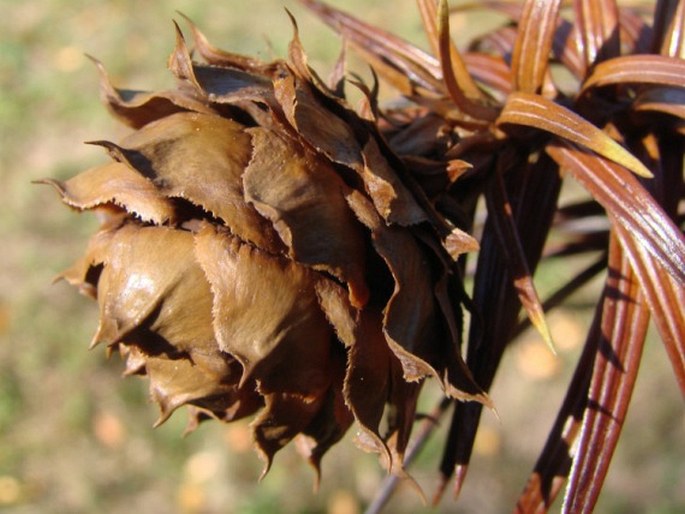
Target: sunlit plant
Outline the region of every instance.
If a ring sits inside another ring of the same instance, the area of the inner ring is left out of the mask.
[[[564,512],[590,512],[595,505],[629,405],[650,318],[660,334],[681,390],[685,394],[685,239],[683,235],[683,119],[685,115],[685,1],[659,0],[654,7],[619,8],[614,0],[482,1],[479,6],[505,15],[509,22],[458,50],[450,37],[447,1],[417,0],[431,52],[316,0],[301,0],[371,65],[375,77],[395,88],[402,102],[379,103],[377,84],[346,76],[343,57],[326,81],[310,68],[296,30],[286,59],[266,62],[216,49],[190,21],[194,55],[180,31],[168,65],[178,81],[177,89],[152,93],[115,89],[100,64],[103,98],[114,115],[134,130],[120,142],[98,141],[113,160],[64,182],[49,180],[69,207],[96,212],[102,222],[83,258],[61,276],[98,301],[101,321],[92,344],[103,344],[125,357],[127,374],[147,376],[163,422],[179,405],[190,407],[190,428],[209,418],[228,422],[249,416],[255,445],[268,470],[276,453],[292,440],[318,472],[322,456],[354,425],[359,447],[377,453],[389,472],[406,478],[405,455],[417,416],[417,401],[424,382],[434,380],[445,394],[435,415],[452,417],[439,470],[444,478],[436,502],[451,479],[457,494],[464,482],[483,406],[494,406],[488,394],[506,348],[530,322],[554,351],[544,314],[605,271],[604,286],[574,375],[538,461],[516,505],[516,512],[545,512],[565,484]],[[548,258],[561,262],[586,253],[597,258],[545,300],[537,294],[532,274]],[[565,180],[574,180],[587,191],[587,199],[566,204],[559,194]],[[604,215],[609,223],[578,231],[578,221]],[[353,109],[345,94],[351,86],[362,92],[362,105]],[[475,222],[483,204],[487,214],[482,228]]]

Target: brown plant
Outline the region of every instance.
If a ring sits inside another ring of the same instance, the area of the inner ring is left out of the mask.
[[[204,62],[194,62],[179,29],[169,64],[179,87],[155,94],[114,89],[100,64],[103,97],[112,112],[135,131],[118,143],[99,141],[113,161],[63,182],[49,180],[69,207],[97,212],[102,222],[84,257],[62,276],[100,303],[100,323],[92,344],[103,343],[125,356],[127,374],[147,375],[163,421],[180,405],[190,406],[191,428],[204,419],[234,420],[253,415],[252,434],[267,471],[276,452],[292,440],[318,471],[322,455],[356,422],[358,446],[378,453],[389,471],[401,477],[421,386],[428,378],[438,381],[444,393],[438,416],[455,404],[440,468],[445,486],[454,475],[457,493],[465,478],[482,409],[505,350],[526,324],[518,319],[521,308],[549,346],[553,342],[543,314],[606,269],[605,286],[577,368],[544,449],[516,507],[516,512],[545,512],[568,477],[564,512],[591,512],[597,499],[628,407],[650,318],[654,320],[683,394],[685,390],[685,241],[682,233],[684,80],[685,2],[658,0],[651,25],[642,8],[619,8],[615,0],[574,1],[565,17],[561,0],[512,2],[482,1],[481,5],[509,16],[508,25],[475,39],[463,53],[450,39],[447,1],[417,0],[433,54],[316,0],[301,1],[342,35],[405,100],[398,106],[379,106],[377,89],[353,78],[365,100],[356,112],[346,101],[343,61],[325,82],[309,67],[296,30],[285,61],[264,62],[215,49],[191,22],[195,51]],[[543,302],[531,278],[541,261],[594,252],[599,258]],[[587,190],[587,200],[564,206],[558,193],[569,176]],[[604,214],[610,225],[579,232],[570,223]],[[488,216],[477,241],[474,237],[477,206],[484,199]],[[473,295],[466,294],[467,263],[474,269]],[[464,316],[471,318],[465,335]]]

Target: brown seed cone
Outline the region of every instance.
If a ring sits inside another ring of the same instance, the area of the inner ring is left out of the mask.
[[[119,349],[126,360],[126,373],[148,375],[152,398],[160,405],[162,422],[180,405],[191,405],[191,427],[208,417],[229,421],[255,414],[252,426],[255,445],[269,467],[274,454],[296,436],[306,457],[318,469],[321,457],[355,421],[360,427],[360,445],[381,454],[390,471],[400,472],[422,381],[430,376],[439,382],[449,398],[488,401],[467,370],[460,353],[460,300],[453,292],[461,286],[450,256],[475,247],[467,236],[455,239],[447,223],[436,218],[424,193],[385,143],[371,115],[364,117],[351,110],[336,89],[329,88],[310,70],[296,34],[288,60],[265,63],[217,50],[193,27],[196,51],[207,63],[193,63],[180,30],[169,66],[180,82],[176,90],[158,93],[125,93],[113,87],[100,64],[103,97],[112,112],[135,131],[118,143],[101,142],[114,161],[64,182],[50,181],[69,207],[101,213],[103,222],[83,258],[62,276],[99,301],[101,321],[93,342]],[[390,413],[386,431],[379,428],[385,410]]]

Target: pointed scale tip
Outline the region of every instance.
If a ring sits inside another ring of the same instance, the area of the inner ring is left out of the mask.
[[[95,348],[102,342],[99,337],[99,332],[94,335],[89,344],[88,349],[90,351],[91,351]]]
[[[453,490],[453,498],[455,501],[459,498],[468,470],[468,465],[464,464],[456,465],[455,472]]]
[[[96,65],[96,66],[100,71],[104,71],[104,66],[100,60],[90,54],[84,52],[84,56]]]
[[[296,35],[299,31],[298,25],[295,17],[291,11],[286,7],[284,7],[284,9],[292,24],[295,33]]]
[[[272,459],[269,455],[268,457],[265,453],[262,457],[262,452],[258,452],[263,461],[265,462],[257,482],[261,483],[266,476],[270,470],[272,462]]]
[[[169,409],[165,406],[158,402],[160,409],[160,414],[158,418],[153,425],[153,428],[157,428],[164,424],[170,417],[174,409]]]
[[[193,26],[194,24],[191,18],[181,11],[179,10],[175,10],[176,13],[186,21],[189,25]]]
[[[449,480],[449,477],[445,476],[446,475],[441,475],[440,481],[431,501],[431,505],[434,509],[437,507],[444,496]]]
[[[533,324],[540,335],[553,356],[559,356],[555,346],[552,336],[551,331],[545,317],[543,313],[540,318],[536,319],[532,319]]]

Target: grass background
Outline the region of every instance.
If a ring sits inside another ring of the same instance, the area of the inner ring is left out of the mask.
[[[226,426],[210,422],[183,439],[184,412],[177,412],[167,424],[153,430],[157,410],[147,400],[147,383],[137,379],[120,380],[121,364],[116,358],[107,361],[102,350],[85,350],[96,325],[97,307],[63,283],[51,285],[52,278],[79,256],[96,224],[88,215],[79,216],[62,206],[52,190],[29,183],[44,176],[64,179],[105,160],[101,150],[80,143],[91,139],[117,139],[125,133],[99,104],[97,74],[83,53],[102,59],[117,85],[143,89],[169,87],[174,83],[164,64],[173,44],[172,19],[178,9],[192,18],[219,47],[266,58],[283,55],[292,31],[283,6],[294,12],[313,66],[323,74],[330,69],[341,47],[337,38],[293,0],[172,1],[0,0],[0,170],[2,181],[0,293],[0,511],[13,513],[168,512],[193,513],[309,513],[354,514],[370,502],[384,476],[375,460],[344,440],[323,461],[323,483],[318,493],[312,493],[313,474],[290,447],[278,455],[270,475],[257,484],[261,464],[250,448],[249,432],[244,422]],[[598,282],[550,319],[561,355],[554,360],[534,335],[527,335],[508,353],[493,393],[500,419],[486,413],[466,486],[458,504],[446,498],[436,512],[496,513],[509,511],[542,445],[573,368],[589,319],[588,307],[599,289]],[[649,341],[624,435],[597,512],[677,513],[685,510],[685,422],[682,400],[657,337]],[[414,1],[330,1],[356,13],[361,17],[423,44]],[[430,496],[436,484],[440,436],[434,438],[412,472]],[[414,492],[402,485],[387,512],[428,512]],[[453,19],[453,33],[462,40],[493,21],[478,17]],[[542,290],[573,270],[558,264],[539,276]]]

